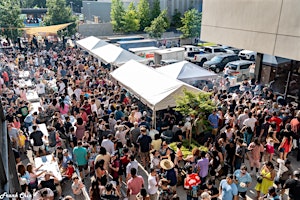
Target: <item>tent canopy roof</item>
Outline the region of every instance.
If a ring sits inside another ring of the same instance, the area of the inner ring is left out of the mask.
[[[106,45],[110,43],[108,43],[96,37],[92,36],[85,38],[80,40],[76,42],[79,47],[84,49],[88,51],[89,51],[94,48],[98,48]]]
[[[120,67],[111,73],[112,77],[119,82],[120,86],[121,85],[137,97],[144,103],[152,109],[156,111],[168,108],[168,106],[172,107],[176,107],[176,97],[183,94],[183,90],[185,89],[196,92],[202,91],[175,79],[170,78],[156,71],[152,68],[145,65],[137,62],[133,60],[130,60]]]
[[[190,81],[201,80],[211,78],[216,78],[219,76],[213,72],[211,72],[195,64],[191,63],[187,61],[182,61],[176,63],[160,67],[156,69],[159,72],[163,74],[172,78],[181,80],[182,81]]]
[[[115,64],[113,65],[119,66],[132,59],[141,62],[145,61],[145,59],[138,56],[122,48],[116,46],[112,44],[107,44],[107,45],[97,48],[92,48],[90,52],[95,56],[100,59],[106,63]]]
[[[63,29],[67,27],[72,24],[74,23],[66,23],[64,24],[54,25],[50,26],[38,27],[24,28],[20,28],[26,32],[26,34],[31,35],[36,35],[40,33],[55,33],[56,35],[57,31],[58,31]]]

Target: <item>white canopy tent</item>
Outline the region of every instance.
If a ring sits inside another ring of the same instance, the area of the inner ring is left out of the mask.
[[[211,79],[215,79],[219,76],[213,72],[207,70],[195,64],[191,63],[187,61],[183,61],[157,68],[155,70],[163,74],[172,78],[187,82],[199,80]]]
[[[113,78],[118,81],[120,85],[127,89],[127,90],[138,98],[151,109],[153,110],[154,123],[156,119],[156,111],[162,110],[168,108],[168,106],[172,107],[176,107],[176,97],[182,95],[184,89],[195,92],[199,92],[202,91],[198,89],[175,79],[170,78],[156,71],[152,68],[145,65],[137,62],[133,60],[130,60],[120,67],[110,73]]]
[[[89,37],[85,38],[78,41],[76,43],[79,47],[84,49],[88,51],[92,50],[93,48],[97,48],[110,44],[96,37],[92,36]]]
[[[122,48],[116,46],[112,44],[110,44],[97,48],[95,48],[91,49],[90,53],[104,62],[108,64],[111,64],[116,66],[120,66],[128,61],[132,59],[137,61],[140,62],[145,62],[146,60]]]

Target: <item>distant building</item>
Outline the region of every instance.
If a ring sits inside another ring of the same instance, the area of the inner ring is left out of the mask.
[[[83,4],[82,11],[85,17],[85,20],[91,21],[95,21],[95,18],[98,18],[99,22],[110,22],[111,0],[100,0],[96,1],[83,1],[82,4]],[[160,4],[161,10],[167,9],[168,11],[168,16],[171,20],[174,14],[176,9],[182,14],[186,11],[192,8],[196,9],[200,12],[202,12],[202,4],[203,0],[160,0]],[[132,2],[136,5],[138,4],[139,0],[122,0],[124,4],[124,7],[127,8],[130,3]],[[154,0],[148,0],[150,5],[151,8]]]
[[[82,9],[81,11],[84,16],[84,19],[90,21],[95,21],[96,18],[99,22],[109,22],[111,21],[110,17],[111,7],[111,0],[99,0],[97,1],[83,1],[82,4]],[[127,8],[130,3],[133,2],[136,6],[139,1],[140,0],[122,0],[123,3],[125,8]]]
[[[171,19],[174,14],[176,9],[182,14],[184,14],[184,12],[192,8],[194,8],[198,10],[200,12],[202,12],[202,4],[203,0],[160,0],[160,6],[161,10],[167,9],[168,13],[168,17]],[[152,7],[154,0],[149,0],[150,6]]]

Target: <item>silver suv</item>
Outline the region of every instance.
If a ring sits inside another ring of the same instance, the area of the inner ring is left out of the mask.
[[[247,78],[249,78],[250,74],[250,66],[254,64],[254,62],[245,60],[237,60],[239,61],[235,61],[227,63],[227,64],[224,69],[224,71],[228,70],[227,73],[237,77],[238,79],[242,79],[243,80]]]

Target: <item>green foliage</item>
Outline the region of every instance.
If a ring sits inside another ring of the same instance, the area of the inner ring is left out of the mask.
[[[159,16],[152,21],[150,26],[145,28],[145,32],[147,32],[151,38],[161,38],[162,35],[170,25],[167,16],[167,10],[163,10],[159,15]]]
[[[151,19],[153,20],[159,16],[161,12],[160,5],[160,0],[154,0],[153,5],[151,12]]]
[[[208,152],[208,151],[207,147],[203,146],[199,146],[201,145],[196,141],[193,139],[192,138],[191,143],[187,140],[183,140],[181,150],[185,159],[187,156],[192,155],[192,154],[191,150],[196,147],[197,149],[198,147],[200,151]],[[177,150],[177,144],[178,143],[174,142],[170,144],[169,143],[169,147],[176,152]]]
[[[195,93],[190,91],[184,90],[184,95],[177,98],[176,102],[176,106],[175,110],[179,112],[185,116],[197,116],[202,113],[204,114],[208,114],[212,112],[216,107],[216,106],[212,101],[210,97],[212,93],[203,92]]]
[[[140,30],[142,30],[142,31],[147,27],[150,25],[151,21],[150,7],[149,4],[148,0],[140,0],[140,2],[138,4],[137,9],[140,22]]]
[[[182,26],[181,17],[182,15],[176,8],[174,14],[172,17],[172,21],[171,25],[176,28],[178,28]]]
[[[21,0],[20,3],[21,3],[21,7],[24,8],[46,8],[46,0]]]
[[[19,1],[15,0],[4,0],[0,1],[0,29],[0,35],[2,35],[14,40],[15,39],[19,36],[20,36],[22,31],[18,30],[18,28],[20,28],[24,26],[22,19],[18,16],[21,14],[20,8]]]
[[[73,24],[69,26],[65,32],[61,32],[61,34],[67,35],[71,35],[75,33],[76,31],[76,17],[72,15],[71,9],[70,6],[66,6],[66,0],[47,0],[47,6],[48,10],[44,19],[44,24],[47,26],[53,25],[57,25],[67,23],[73,22]]]
[[[182,26],[179,28],[177,29],[179,30],[183,33],[182,37],[185,38],[199,37],[201,24],[202,15],[196,9],[192,9],[185,12],[183,17],[181,18]]]
[[[140,22],[139,19],[138,14],[134,5],[133,2],[131,2],[128,7],[128,8],[122,18],[122,28],[124,32],[131,32],[138,31],[140,26]]]
[[[111,21],[113,28],[113,30],[117,32],[121,32],[123,31],[122,24],[122,20],[125,13],[123,2],[120,0],[112,0],[111,9]]]

